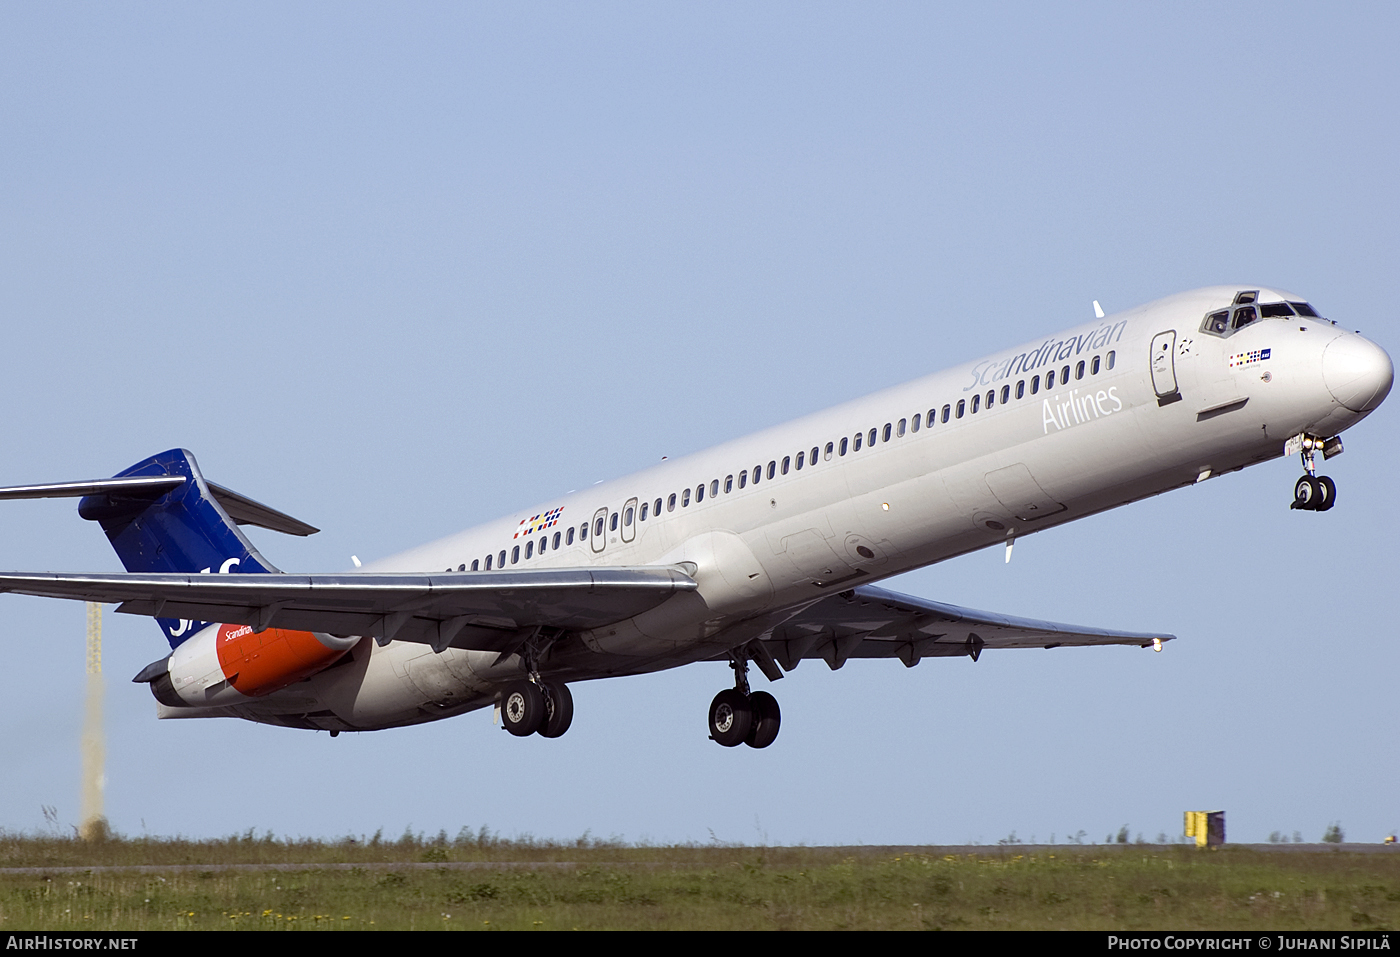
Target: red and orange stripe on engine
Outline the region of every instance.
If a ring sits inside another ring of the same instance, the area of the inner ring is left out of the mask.
[[[266,695],[286,687],[323,669],[345,654],[347,650],[329,648],[308,632],[269,628],[257,634],[250,625],[222,624],[219,628],[215,644],[220,665],[231,686],[241,694],[251,697]]]

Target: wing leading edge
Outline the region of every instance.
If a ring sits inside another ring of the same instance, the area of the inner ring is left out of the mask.
[[[343,635],[370,635],[381,641],[398,640],[487,651],[501,651],[518,644],[520,631],[542,625],[570,630],[594,628],[632,617],[657,606],[676,593],[696,590],[697,583],[678,568],[667,566],[614,567],[430,574],[360,574],[314,575],[270,574],[218,575],[166,573],[69,575],[50,573],[0,573],[0,592],[120,604],[117,612],[142,616],[240,624]]]
[[[520,630],[541,626],[570,630],[595,628],[641,614],[677,593],[696,590],[698,584],[680,569],[668,566],[615,567],[431,574],[235,575],[0,573],[0,592],[118,604],[117,612],[134,615],[242,624],[343,635],[355,635],[498,652],[517,643]],[[1118,631],[1023,618],[945,604],[868,585],[820,600],[776,626],[762,640],[763,648],[788,671],[803,659],[820,658],[836,669],[852,658],[898,658],[909,667],[926,657],[977,656],[986,648],[1045,648],[1118,644],[1145,647],[1175,639],[1171,634]]]
[[[805,658],[822,658],[834,670],[851,658],[898,658],[910,668],[926,657],[972,656],[975,660],[985,648],[1045,648],[1117,644],[1147,647],[1173,639],[1174,635],[1118,631],[1021,618],[936,602],[868,585],[822,599],[774,628],[761,644],[786,671]]]

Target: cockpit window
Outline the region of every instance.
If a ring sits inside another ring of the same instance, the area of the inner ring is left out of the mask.
[[[1205,317],[1201,328],[1203,332],[1228,338],[1234,332],[1261,319],[1285,318],[1297,315],[1321,318],[1308,303],[1294,302],[1257,303],[1257,292],[1239,292],[1231,308],[1211,312]]]

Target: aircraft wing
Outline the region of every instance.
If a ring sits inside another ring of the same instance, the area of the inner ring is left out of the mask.
[[[898,658],[909,667],[926,657],[971,656],[975,660],[984,648],[1037,648],[1115,644],[1147,646],[1173,639],[1174,635],[1117,631],[1022,618],[970,609],[892,592],[875,586],[863,586],[822,599],[774,628],[762,644],[787,671],[804,658],[822,658],[835,670],[851,658]]]
[[[239,624],[345,635],[371,635],[385,643],[390,639],[497,652],[518,646],[522,631],[541,625],[573,630],[597,627],[641,614],[677,593],[696,590],[696,581],[670,565],[602,568],[536,569],[504,572],[392,573],[353,573],[326,575],[260,574],[102,574],[0,573],[0,592],[121,604],[117,612],[150,617]]]

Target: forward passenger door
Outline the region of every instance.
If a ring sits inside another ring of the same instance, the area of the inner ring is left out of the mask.
[[[1157,395],[1159,407],[1181,399],[1176,377],[1174,358],[1176,337],[1175,330],[1161,332],[1154,336],[1151,345],[1151,373],[1154,391]]]

